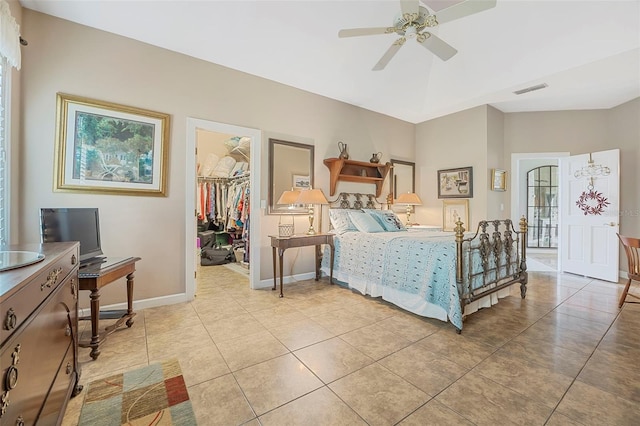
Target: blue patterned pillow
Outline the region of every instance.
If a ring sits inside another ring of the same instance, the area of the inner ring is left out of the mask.
[[[396,214],[391,210],[385,210],[365,209],[364,211],[368,213],[374,217],[378,221],[385,231],[393,232],[398,231],[406,231],[406,228]]]
[[[353,223],[349,217],[348,213],[354,210],[342,209],[329,209],[329,216],[331,224],[335,233],[340,234],[350,231],[356,231],[358,230]]]
[[[369,233],[384,232],[385,230],[379,222],[372,216],[362,211],[350,211],[348,215],[352,222],[355,226],[360,232]]]

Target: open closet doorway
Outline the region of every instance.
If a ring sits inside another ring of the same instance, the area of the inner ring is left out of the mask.
[[[230,262],[217,266],[205,266],[213,268],[226,267],[247,275],[250,287],[255,288],[259,275],[260,255],[259,248],[260,222],[259,177],[261,134],[260,130],[189,118],[187,122],[187,152],[194,153],[194,157],[187,155],[186,228],[186,246],[193,249],[187,250],[186,263],[186,292],[189,299],[193,299],[197,288],[197,272],[200,261],[198,242],[199,237],[200,245],[213,244],[229,250]]]
[[[560,253],[558,217],[557,211],[558,201],[558,194],[561,190],[558,178],[552,180],[551,171],[557,171],[560,157],[567,157],[570,153],[524,153],[512,154],[511,175],[511,185],[513,189],[511,197],[511,216],[515,222],[524,216],[528,220],[527,250],[527,266],[529,271],[560,271]]]

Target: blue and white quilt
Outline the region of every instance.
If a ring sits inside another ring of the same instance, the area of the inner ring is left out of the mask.
[[[453,232],[391,232],[371,233],[349,232],[334,236],[335,255],[334,268],[334,278],[363,293],[382,298],[408,311],[424,316],[451,322],[458,329],[462,330],[462,312],[456,280],[456,246]],[[330,255],[327,246],[322,261],[322,270],[327,276],[330,271]]]

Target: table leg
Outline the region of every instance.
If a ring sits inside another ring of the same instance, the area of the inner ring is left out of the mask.
[[[92,334],[89,346],[91,347],[90,355],[92,359],[96,360],[100,354],[99,346],[100,342],[99,335],[99,305],[100,294],[99,289],[92,289],[90,296],[91,324]]]
[[[335,248],[333,243],[330,243],[330,284],[333,284],[333,278],[334,260]]]
[[[127,282],[127,314],[126,314],[129,318],[127,319],[126,324],[130,328],[133,324],[133,315],[134,317],[133,308],[133,299],[134,277],[134,273],[132,272],[126,276]]]
[[[278,249],[279,262],[280,282],[280,293],[279,297],[282,298],[283,296],[283,257],[284,249]]]
[[[321,246],[316,244],[315,249],[315,281],[318,281],[320,277],[320,273],[321,253]]]
[[[272,247],[272,252],[273,272],[273,285],[272,290],[275,291],[276,289],[276,281],[277,277],[276,270],[276,247]]]

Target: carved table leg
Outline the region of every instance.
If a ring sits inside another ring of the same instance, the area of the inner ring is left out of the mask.
[[[92,359],[96,360],[100,354],[99,346],[100,342],[99,335],[99,314],[100,306],[99,301],[100,297],[100,293],[99,289],[91,289],[90,299],[91,321],[92,334],[89,346],[91,347],[90,355]]]
[[[279,264],[280,282],[280,293],[279,297],[282,298],[283,296],[283,259],[284,249],[278,249]]]
[[[126,276],[127,282],[127,311],[126,315],[128,316],[128,320],[126,321],[126,325],[130,328],[133,324],[133,315],[134,317],[133,308],[133,298],[134,276],[133,272]]]
[[[277,280],[276,272],[276,247],[272,247],[272,251],[273,271],[273,285],[272,290],[275,291],[276,289],[276,278]]]

